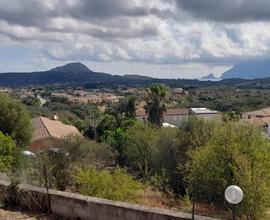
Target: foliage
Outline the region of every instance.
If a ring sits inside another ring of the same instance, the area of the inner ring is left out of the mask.
[[[65,190],[67,187],[72,186],[73,175],[73,171],[76,167],[95,166],[97,165],[106,167],[114,165],[115,157],[112,149],[110,146],[103,144],[98,144],[94,142],[91,142],[79,136],[71,136],[63,139],[56,143],[54,148],[49,149],[40,154],[37,155],[33,164],[33,159],[26,161],[28,164],[28,170],[24,171],[24,179],[29,179],[27,180],[40,185],[44,185],[43,181],[38,182],[34,180],[38,175],[41,180],[45,179],[44,178],[43,173],[44,164],[46,167],[49,181],[49,185],[54,188],[61,190]]]
[[[10,136],[5,136],[0,130],[0,171],[3,172],[11,171],[13,169],[17,166],[18,166],[18,150],[15,143]]]
[[[123,166],[124,166],[126,162],[125,152],[125,146],[127,138],[126,132],[121,128],[117,128],[113,134],[112,137],[111,141],[111,145],[117,154],[117,158],[116,161],[118,165]]]
[[[162,84],[154,84],[148,89],[147,90],[147,96],[145,108],[147,113],[148,113],[149,122],[150,122],[159,126],[161,126],[163,121],[163,115],[165,111],[166,113],[166,104],[168,101],[168,95],[169,91],[168,87],[167,87]]]
[[[234,116],[238,116],[242,112],[254,110],[259,109],[270,106],[269,88],[267,89],[252,88],[250,87],[241,88],[234,86],[227,86],[222,85],[218,86],[206,87],[200,88],[190,89],[188,95],[184,95],[179,102],[177,106],[180,107],[190,107],[199,106],[206,107],[220,111],[225,112],[234,112]]]
[[[103,198],[108,199],[122,201],[127,201],[131,202],[136,200],[138,198],[139,192],[142,187],[140,183],[136,181],[123,170],[117,169],[112,172],[105,170],[99,171],[91,168],[89,169],[81,169],[76,171],[75,178],[77,184],[80,192],[85,195],[94,196]]]
[[[134,97],[130,97],[128,100],[125,113],[128,118],[132,118],[134,119],[136,115],[136,98]]]
[[[224,196],[224,192],[226,187],[233,184],[238,185],[243,189],[245,196],[239,207],[239,211],[247,216],[248,219],[256,219],[264,213],[265,208],[269,206],[270,198],[269,194],[270,186],[269,187],[270,177],[269,173],[270,165],[270,141],[261,135],[261,131],[255,127],[242,123],[222,123],[215,127],[214,131],[211,137],[203,147],[190,151],[191,159],[187,164],[188,173],[187,178],[189,191],[194,199],[201,200],[208,200],[206,201],[222,204]]]
[[[18,146],[23,147],[29,144],[32,134],[32,130],[30,118],[23,105],[16,100],[10,97],[10,96],[3,93],[0,93],[0,131],[12,137],[15,141]]]
[[[154,156],[157,152],[156,146],[158,138],[158,134],[156,128],[153,128],[148,124],[135,123],[135,125],[129,128],[126,133],[127,139],[125,149],[125,154],[128,165],[134,169],[138,174],[141,177],[145,180],[149,178],[153,171],[153,163]]]

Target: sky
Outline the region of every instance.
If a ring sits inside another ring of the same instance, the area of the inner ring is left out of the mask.
[[[239,62],[256,59],[268,59],[270,48],[270,0],[264,0],[112,0],[0,0],[0,72],[45,70],[71,62],[81,62],[87,65],[92,71],[101,71],[116,74],[137,74],[162,78],[198,78],[212,73],[218,76]]]

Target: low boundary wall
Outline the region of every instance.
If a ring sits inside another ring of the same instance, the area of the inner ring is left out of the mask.
[[[58,216],[62,216],[68,219],[83,220],[191,220],[191,214],[183,213],[164,209],[154,208],[126,203],[113,201],[66,192],[53,190],[49,190],[51,209],[52,213]],[[18,187],[18,205],[24,208],[32,209],[32,207],[38,207],[43,211],[48,208],[46,189],[22,184]],[[0,193],[3,195],[8,190],[9,182],[0,180]],[[216,220],[218,219],[200,216],[195,216],[195,220]]]

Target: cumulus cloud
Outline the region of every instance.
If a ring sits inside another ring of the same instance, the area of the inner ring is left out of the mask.
[[[127,1],[119,0],[51,0],[42,1],[32,0],[14,0],[10,1],[0,0],[0,44],[10,45],[15,44],[22,45],[36,51],[36,55],[41,56],[35,59],[35,67],[39,61],[43,65],[47,62],[49,66],[58,62],[79,61],[87,62],[96,66],[100,63],[100,70],[104,70],[113,63],[117,66],[113,69],[125,70],[127,66],[140,65],[145,72],[150,72],[160,66],[160,72],[177,72],[177,67],[189,74],[190,65],[196,66],[193,70],[201,69],[221,70],[215,66],[229,66],[243,60],[261,57],[267,57],[270,51],[270,35],[269,31],[270,3],[266,0],[237,0],[233,1],[221,0],[217,1],[209,0],[131,0]],[[189,68],[184,68],[185,64]],[[168,70],[171,65],[172,70]]]

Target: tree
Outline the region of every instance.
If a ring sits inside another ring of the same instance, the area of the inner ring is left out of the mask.
[[[164,112],[166,112],[166,104],[168,101],[168,97],[169,91],[168,87],[167,87],[162,84],[154,84],[148,89],[147,90],[147,95],[145,109],[148,114],[150,122],[159,126],[161,126],[162,125]]]
[[[124,129],[119,127],[120,128],[115,129],[115,131],[110,133],[112,134],[111,135],[106,137],[106,140],[103,140],[107,143],[113,148],[116,155],[116,161],[117,165],[119,165],[123,167],[125,164],[126,159],[125,157],[124,150],[126,142],[126,134]]]
[[[152,128],[150,125],[146,124],[135,123],[135,125],[129,128],[126,133],[126,140],[124,149],[126,160],[129,166],[137,173],[139,177],[143,178],[144,180],[148,180],[151,175],[153,171],[153,164],[154,154],[157,153],[157,149],[156,145],[158,138],[158,134],[156,128]]]
[[[0,93],[0,131],[12,137],[15,141],[18,146],[22,147],[26,146],[30,142],[32,134],[32,128],[30,118],[23,105],[16,100],[12,98],[8,95],[3,93]]]
[[[270,166],[270,143],[268,139],[262,135],[260,129],[243,123],[221,123],[215,127],[212,137],[208,141],[203,147],[190,151],[191,159],[187,164],[187,172],[188,189],[193,198],[200,200],[204,200],[221,205],[224,201],[224,191],[226,187],[233,184],[238,185],[242,188],[245,195],[244,199],[238,207],[238,212],[241,213],[251,220],[257,219],[263,215],[265,210],[270,205],[270,176],[269,172]]]
[[[13,169],[18,163],[18,150],[17,150],[15,142],[13,141],[11,137],[7,136],[5,136],[0,130],[0,171],[3,172],[9,171]]]
[[[129,118],[134,119],[136,115],[136,99],[133,95],[133,97],[130,97],[128,100],[125,111],[125,115]]]

